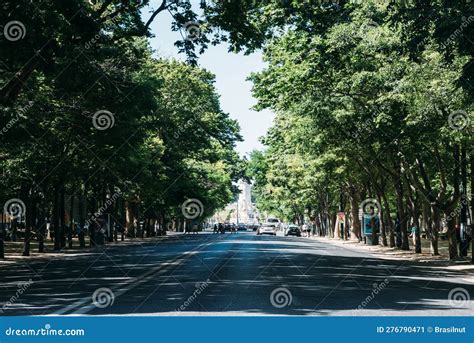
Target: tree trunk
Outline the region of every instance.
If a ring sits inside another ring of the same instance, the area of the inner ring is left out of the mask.
[[[420,223],[419,219],[420,215],[419,198],[417,191],[412,190],[409,184],[409,180],[407,178],[407,203],[409,206],[411,217],[410,223],[412,224],[412,228],[414,228],[414,233],[412,230],[413,239],[415,247],[415,253],[421,253],[421,246]]]
[[[382,210],[379,214],[380,226],[381,232],[382,246],[386,247],[389,244],[387,244],[386,225],[386,220],[384,220],[384,211]],[[382,196],[380,192],[377,196],[377,200],[380,205],[381,208],[382,206]]]
[[[65,211],[65,193],[64,184],[61,188],[60,197],[60,222],[61,242],[61,248],[64,248],[66,245],[66,235],[65,216],[66,212]]]
[[[56,186],[54,190],[54,195],[53,216],[52,225],[53,223],[54,241],[54,251],[60,251],[61,247],[61,243],[60,242],[61,238],[60,229],[60,212],[59,205],[60,199],[59,190],[59,186]]]
[[[440,218],[440,212],[438,208],[434,206],[432,208],[433,218],[431,230],[430,240],[430,244],[431,254],[434,256],[440,255],[439,254],[438,244],[439,240],[439,230],[441,221]]]
[[[152,219],[150,219],[147,214],[144,220],[144,225],[145,237],[148,238],[150,237],[150,224],[151,226],[150,221]]]
[[[125,233],[127,225],[127,212],[128,208],[126,205],[126,204],[125,200],[122,199],[120,203],[121,205],[119,212],[120,210],[120,215],[119,217],[121,221],[120,223],[121,227],[121,241],[124,241],[125,237]]]
[[[471,241],[471,262],[474,263],[474,150],[473,148],[470,152],[470,187],[471,205],[470,203],[471,211],[471,233],[470,237]]]
[[[449,249],[449,259],[452,260],[456,259],[459,255],[458,254],[457,237],[456,226],[456,219],[452,214],[451,208],[447,208],[444,212],[445,215],[447,220],[448,232],[447,230]]]
[[[46,232],[46,223],[47,225],[46,215],[44,207],[44,204],[42,204],[39,209],[38,224],[37,223],[38,229],[37,227],[38,241],[38,252],[43,254],[44,250],[44,244]]]
[[[344,220],[344,230],[343,232],[344,236],[344,240],[348,240],[349,236],[349,212],[345,211]]]
[[[134,220],[135,222],[133,207],[133,203],[127,201],[125,205],[126,209],[126,223],[125,228],[127,236],[132,237],[134,237]]]
[[[70,206],[69,225],[67,238],[68,240],[68,248],[72,249],[73,247],[72,237],[73,233],[74,223],[74,195],[71,195],[70,202]]]
[[[30,246],[31,234],[33,222],[33,217],[34,213],[33,208],[34,204],[32,192],[31,191],[27,193],[26,209],[25,218],[25,230],[24,245],[23,256],[30,256]]]
[[[415,229],[415,253],[422,253],[421,240],[420,230],[419,213],[419,205],[417,200],[416,199],[413,203],[413,221]]]
[[[399,222],[402,242],[401,249],[404,250],[409,250],[409,244],[407,228],[407,220],[404,199],[403,184],[400,176],[395,183],[396,196],[397,204],[397,208],[399,215]]]
[[[5,239],[5,227],[6,219],[2,209],[1,215],[0,230],[0,259],[4,259],[5,255],[4,241]]]
[[[360,241],[361,229],[361,224],[359,218],[359,200],[358,195],[356,189],[352,186],[351,185],[350,192],[350,197],[351,215],[352,219],[351,232],[351,240],[356,241]]]
[[[426,201],[422,200],[422,222],[421,227],[423,232],[424,231],[427,235],[427,239],[431,239],[432,229],[432,221],[430,209],[431,209],[429,203]]]
[[[382,216],[385,216],[385,218],[389,231],[389,246],[392,248],[396,247],[395,246],[394,225],[393,221],[391,217],[390,206],[386,195],[385,192],[382,192],[383,207],[382,212]]]
[[[461,208],[459,220],[459,236],[460,240],[459,245],[459,252],[460,256],[467,257],[468,240],[467,223],[469,199],[467,191],[467,152],[464,144],[461,149],[461,198]]]
[[[455,162],[453,170],[453,184],[454,192],[452,201],[444,207],[444,213],[447,219],[448,232],[449,254],[450,261],[459,257],[458,250],[458,244],[457,246],[459,232],[457,231],[456,224],[456,217],[452,215],[455,208],[459,199],[460,173],[460,156],[459,145],[455,144],[453,148],[453,157]]]
[[[96,236],[98,228],[97,221],[95,217],[95,213],[97,212],[97,203],[95,197],[91,198],[90,197],[90,201],[88,201],[89,207],[89,213],[91,213],[89,220],[89,243],[91,247],[96,245]],[[90,219],[93,218],[93,220]]]
[[[86,246],[85,239],[85,218],[84,213],[86,206],[85,202],[86,196],[86,194],[84,190],[82,194],[79,198],[79,231],[78,235],[79,243],[80,247],[83,248]]]

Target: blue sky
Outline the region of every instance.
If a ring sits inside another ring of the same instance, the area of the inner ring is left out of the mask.
[[[237,150],[240,154],[244,155],[254,149],[263,149],[258,137],[263,136],[271,125],[274,115],[269,111],[254,111],[250,109],[256,102],[251,93],[252,83],[245,80],[251,72],[260,71],[265,67],[260,53],[255,53],[249,56],[238,54],[228,53],[226,45],[219,45],[208,49],[199,59],[199,65],[209,70],[216,75],[216,88],[221,97],[221,103],[222,109],[239,122],[244,141],[237,144]],[[151,27],[151,31],[155,34],[154,38],[150,39],[151,45],[159,56],[172,57],[184,60],[184,56],[177,53],[177,49],[174,45],[175,40],[181,39],[180,33],[171,31],[171,15],[167,12],[158,14]],[[145,11],[144,18],[149,17]]]

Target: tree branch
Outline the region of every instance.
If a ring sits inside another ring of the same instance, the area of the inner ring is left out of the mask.
[[[162,0],[162,2],[158,9],[154,11],[152,15],[146,23],[145,26],[145,31],[147,31],[157,15],[164,10],[167,9],[167,0]]]

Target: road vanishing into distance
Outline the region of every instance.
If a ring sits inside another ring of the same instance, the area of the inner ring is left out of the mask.
[[[474,286],[466,275],[426,264],[384,259],[363,252],[322,241],[303,237],[258,236],[253,232],[239,232],[235,234],[202,233],[194,235],[178,235],[116,245],[57,256],[24,260],[0,265],[0,304],[7,303],[3,308],[3,315],[193,315],[440,315],[472,315],[474,307],[473,301],[462,297],[474,293]],[[457,292],[461,299],[449,299],[449,293]]]

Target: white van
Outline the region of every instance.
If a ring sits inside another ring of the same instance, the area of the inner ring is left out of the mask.
[[[263,225],[266,226],[274,226],[276,230],[281,230],[281,221],[279,219],[271,217],[268,217]]]

